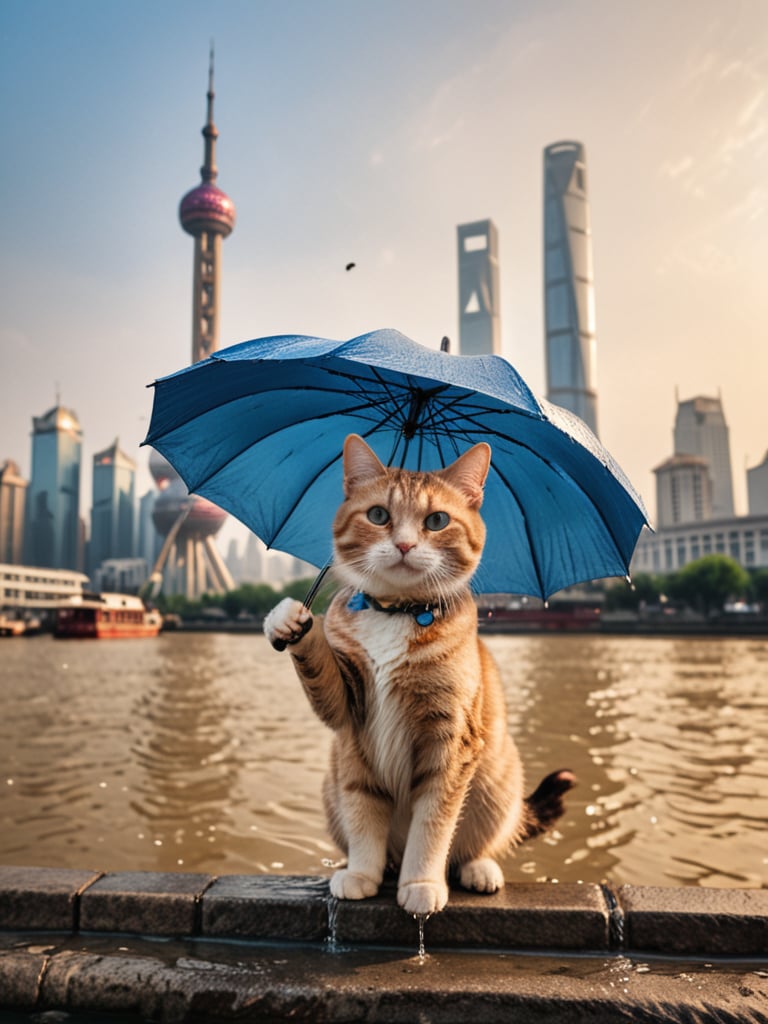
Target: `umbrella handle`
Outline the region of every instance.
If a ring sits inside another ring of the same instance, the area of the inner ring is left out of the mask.
[[[281,652],[284,651],[289,644],[292,645],[298,642],[309,630],[312,626],[313,622],[311,616],[302,626],[298,633],[293,634],[291,640],[286,640],[278,638],[270,642],[274,650]]]
[[[321,569],[312,584],[303,601],[304,607],[310,610],[312,604],[332,563],[332,556]],[[284,651],[289,644],[295,644],[308,632],[312,625],[313,620],[310,617],[302,626],[301,630],[289,640],[275,639],[272,643],[273,648],[280,652]]]

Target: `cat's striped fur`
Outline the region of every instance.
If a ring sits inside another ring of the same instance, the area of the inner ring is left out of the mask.
[[[334,520],[334,570],[341,585],[324,618],[317,617],[308,633],[296,639],[312,617],[299,602],[284,600],[264,622],[268,638],[290,641],[294,665],[315,713],[336,733],[323,795],[331,834],[349,861],[330,881],[335,897],[358,899],[376,894],[388,863],[399,868],[398,901],[407,911],[422,915],[443,909],[448,897],[447,875],[450,870],[466,888],[492,893],[505,883],[495,856],[541,828],[535,800],[523,798],[523,774],[518,752],[506,728],[505,705],[496,664],[477,635],[477,612],[468,585],[482,554],[485,530],[479,511],[491,454],[488,444],[476,445],[445,470],[425,474],[385,468],[361,438],[349,436],[344,448],[345,498]],[[561,810],[560,797],[573,781],[569,772],[545,780],[541,802],[552,820]],[[385,612],[384,608],[414,604],[432,606],[435,621],[421,626],[408,611]],[[373,606],[353,599],[360,592],[374,599]]]

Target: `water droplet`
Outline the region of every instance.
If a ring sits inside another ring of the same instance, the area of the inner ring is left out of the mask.
[[[419,934],[419,939],[418,954],[420,962],[423,963],[426,957],[425,946],[425,924],[431,914],[414,914],[413,917],[418,922]]]

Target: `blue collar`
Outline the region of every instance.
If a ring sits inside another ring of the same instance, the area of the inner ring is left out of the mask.
[[[388,614],[400,613],[410,615],[419,626],[425,627],[433,624],[435,617],[435,612],[445,614],[445,607],[441,601],[420,604],[416,603],[407,603],[395,605],[382,605],[373,597],[361,591],[356,591],[346,606],[349,610],[355,612],[370,608]]]

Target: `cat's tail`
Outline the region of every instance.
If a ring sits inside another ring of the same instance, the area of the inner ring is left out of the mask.
[[[522,839],[526,840],[534,837],[548,830],[562,815],[565,809],[563,801],[564,795],[576,785],[576,776],[571,770],[563,769],[550,774],[543,779],[533,793],[525,798],[526,812],[526,829]]]

